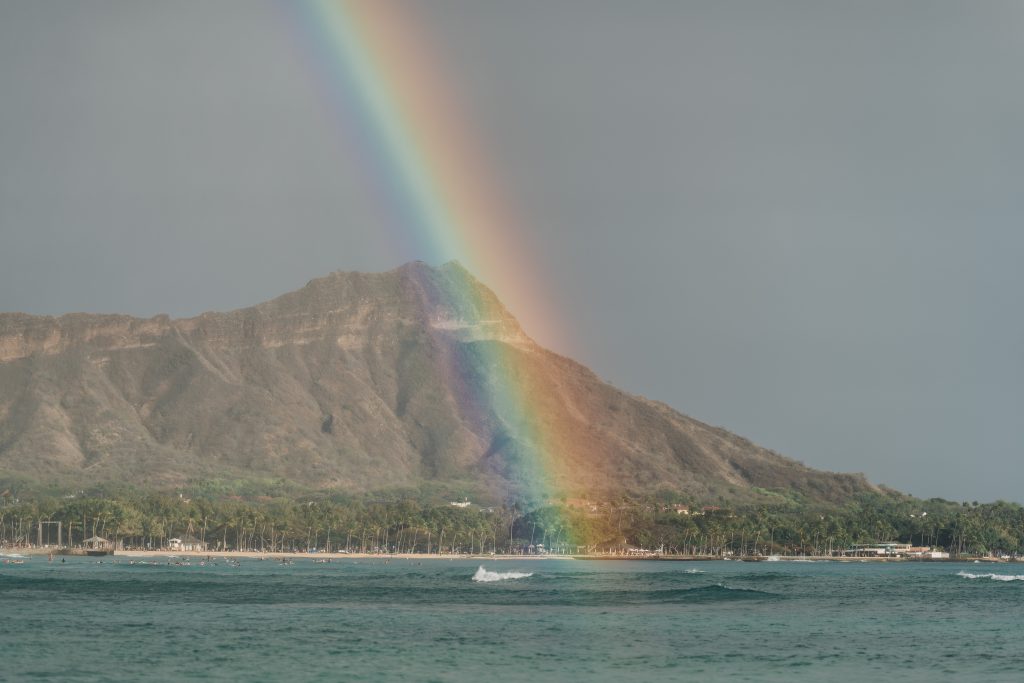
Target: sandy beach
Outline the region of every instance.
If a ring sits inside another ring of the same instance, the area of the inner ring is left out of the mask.
[[[606,560],[610,561],[629,560],[658,561],[713,562],[729,561],[763,562],[778,561],[785,562],[894,563],[913,562],[1008,563],[1007,559],[990,557],[928,560],[892,557],[845,558],[822,556],[782,556],[772,560],[762,557],[745,559],[725,557],[665,555],[632,556],[599,554],[583,555],[438,554],[407,553],[381,554],[377,553],[339,552],[331,553],[232,551],[117,550],[111,557],[144,559],[165,558],[213,558],[266,560],[299,559],[322,560],[427,560],[521,561],[548,560]],[[58,557],[61,553],[52,549],[40,548],[18,548],[14,549],[0,549],[0,555],[45,556],[51,553]]]
[[[570,556],[550,555],[481,555],[459,554],[410,554],[334,553],[276,552],[270,553],[247,551],[205,552],[158,550],[154,551],[132,550],[117,550],[114,556],[120,558],[152,558],[187,557],[204,558],[209,557],[235,559],[275,560],[288,559],[337,560],[352,559],[375,560],[468,560],[490,561],[499,560],[509,560],[576,559]]]

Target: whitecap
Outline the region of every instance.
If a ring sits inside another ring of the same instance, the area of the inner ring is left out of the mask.
[[[481,565],[471,579],[476,582],[492,582],[513,579],[527,578],[533,575],[533,573],[515,572],[495,572],[487,570]]]
[[[686,569],[683,573],[690,574],[701,574],[706,573],[702,570],[696,569]]]
[[[1024,581],[1024,575],[1011,575],[990,573],[982,574],[975,574],[963,571],[959,571],[957,575],[969,579],[987,579],[1006,582],[1013,581]]]

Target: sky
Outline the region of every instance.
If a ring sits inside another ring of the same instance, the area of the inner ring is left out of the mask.
[[[869,479],[923,497],[1024,501],[1024,317],[1020,313],[1024,248],[1024,4],[1017,2],[764,1],[432,0],[409,6],[482,150],[484,164],[520,220],[506,240],[522,245],[521,279],[547,299],[538,307],[510,282],[489,282],[535,339],[588,365],[619,388],[666,402],[686,414],[735,432],[816,468],[865,473]],[[374,201],[351,132],[325,102],[323,80],[290,7],[282,1],[0,1],[0,310],[53,315],[75,311],[187,316],[259,303],[335,270],[384,271],[421,255]]]

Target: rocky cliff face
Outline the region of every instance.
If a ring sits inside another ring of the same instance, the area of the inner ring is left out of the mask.
[[[610,387],[583,366],[535,345],[493,294],[456,263],[434,268],[416,262],[384,274],[337,273],[310,282],[305,288],[251,308],[184,319],[75,314],[56,318],[0,313],[0,474],[61,483],[120,481],[164,487],[200,478],[282,478],[313,486],[376,490],[442,482],[495,492],[515,492],[527,485],[518,466],[536,444],[525,443],[497,406],[481,402],[471,389],[509,380],[494,368],[494,357],[507,358],[545,434],[551,488],[568,494],[611,495],[667,488],[700,496],[741,495],[754,487],[794,489],[812,497],[840,497],[871,488],[862,477],[817,472],[661,405]]]

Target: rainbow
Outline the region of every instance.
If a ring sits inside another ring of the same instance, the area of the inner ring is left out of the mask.
[[[545,299],[535,285],[541,278],[529,277],[529,246],[513,239],[519,221],[504,198],[461,106],[412,10],[413,4],[378,0],[309,0],[291,4],[305,44],[311,49],[313,67],[319,74],[322,94],[330,112],[359,147],[359,161],[380,203],[387,207],[412,253],[402,254],[434,263],[457,260],[498,287],[516,291],[516,299],[538,307]],[[504,343],[473,345],[475,357],[463,359],[466,364],[487,368],[474,385],[460,387],[463,397],[480,404],[501,421],[500,429],[519,445],[513,476],[523,488],[517,494],[536,503],[558,497],[555,483],[563,472],[555,454],[559,437],[550,419],[540,415],[530,394],[532,382],[523,360],[525,350]],[[476,311],[486,313],[487,304],[467,286],[458,290],[443,293],[452,302],[469,303]],[[542,332],[548,340],[557,337],[548,325]],[[551,316],[534,312],[530,319],[552,320]]]

